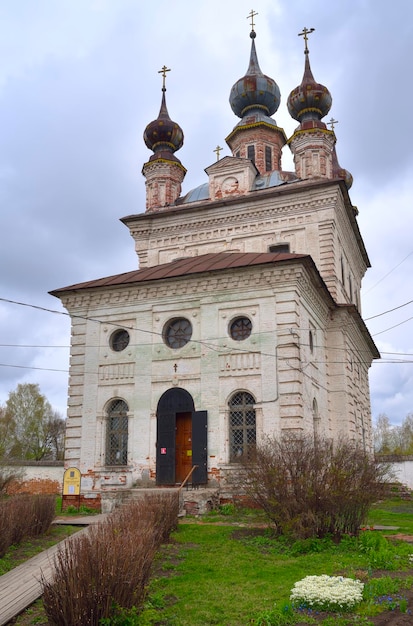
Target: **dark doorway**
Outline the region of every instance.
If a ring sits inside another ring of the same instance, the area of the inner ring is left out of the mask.
[[[158,402],[157,415],[157,456],[156,481],[158,485],[173,485],[177,483],[182,483],[190,471],[193,465],[197,466],[188,483],[197,484],[203,484],[207,482],[207,411],[195,411],[194,403],[191,395],[182,388],[174,388],[164,393]]]

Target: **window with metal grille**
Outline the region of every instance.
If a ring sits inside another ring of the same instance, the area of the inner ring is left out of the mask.
[[[250,319],[246,317],[238,317],[231,322],[229,329],[229,331],[231,338],[237,341],[241,341],[247,339],[251,335],[252,329],[252,324]]]
[[[230,461],[235,462],[240,461],[242,457],[250,457],[255,449],[256,437],[256,416],[254,407],[255,401],[252,395],[246,392],[236,392],[229,401],[230,450]]]
[[[128,424],[128,405],[122,400],[114,400],[109,406],[107,414],[106,449],[106,465],[112,466],[127,465]]]
[[[266,171],[271,171],[272,169],[272,150],[271,146],[265,146],[265,167]]]
[[[253,145],[249,145],[247,148],[247,158],[250,159],[255,165],[255,146]]]
[[[177,349],[183,347],[190,341],[192,334],[192,326],[189,320],[182,318],[174,318],[165,325],[163,332],[163,337],[166,344],[173,349]]]
[[[115,351],[122,351],[128,346],[130,339],[128,331],[124,329],[120,329],[111,334],[110,340],[110,344],[111,348]]]

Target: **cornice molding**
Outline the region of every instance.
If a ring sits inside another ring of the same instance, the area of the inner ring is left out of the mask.
[[[106,286],[89,290],[85,289],[80,293],[67,292],[60,295],[63,304],[71,314],[101,318],[104,323],[107,316],[112,319],[117,310],[121,308],[124,315],[130,315],[129,309],[135,311],[140,304],[148,301],[163,300],[170,301],[172,296],[178,298],[191,296],[199,299],[214,296],[221,286],[225,294],[231,291],[242,293],[246,291],[251,293],[260,289],[273,289],[282,284],[283,288],[288,284],[297,283],[305,270],[305,260],[288,261],[272,265],[248,266],[223,270],[206,275],[184,276],[133,285],[112,287]],[[101,312],[96,310],[107,308],[111,310]]]

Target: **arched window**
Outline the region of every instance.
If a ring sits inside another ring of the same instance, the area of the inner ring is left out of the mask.
[[[231,398],[229,402],[229,418],[230,440],[230,461],[235,462],[240,461],[243,456],[249,457],[255,448],[256,438],[256,415],[254,407],[255,401],[252,395],[246,392],[237,392]]]
[[[314,436],[316,438],[320,436],[320,418],[318,410],[318,406],[316,398],[313,398],[312,407],[313,424]]]
[[[267,145],[266,147],[265,145],[265,169],[268,173],[268,171],[272,171],[272,147]]]
[[[255,146],[253,145],[248,145],[247,148],[247,158],[250,160],[255,164]]]
[[[313,353],[314,349],[314,341],[313,332],[310,328],[309,333],[309,345],[311,354]]]
[[[113,400],[110,404],[107,411],[106,449],[106,465],[110,466],[127,465],[128,423],[128,405],[122,400]]]

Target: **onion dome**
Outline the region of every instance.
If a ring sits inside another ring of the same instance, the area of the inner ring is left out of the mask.
[[[166,89],[163,84],[162,93],[162,98],[160,110],[158,118],[147,125],[144,132],[144,141],[147,147],[155,153],[150,159],[165,158],[169,160],[178,160],[173,153],[181,148],[183,144],[184,136],[181,127],[175,122],[170,119],[167,108],[165,95]]]
[[[250,34],[252,41],[249,65],[248,69],[244,77],[240,78],[232,87],[229,100],[234,114],[241,118],[248,112],[254,109],[260,109],[266,116],[270,116],[277,111],[281,99],[279,87],[275,81],[269,77],[263,74],[259,66],[254,40],[257,35],[253,29]]]
[[[309,60],[309,52],[306,43],[305,50],[305,68],[303,78],[301,84],[292,91],[289,96],[287,102],[288,110],[292,118],[297,120],[304,126],[306,122],[313,121],[320,121],[329,111],[332,104],[332,98],[328,89],[324,86],[316,82],[312,73]]]

